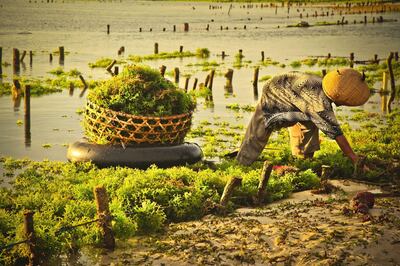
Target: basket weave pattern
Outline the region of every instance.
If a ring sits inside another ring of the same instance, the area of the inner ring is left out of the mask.
[[[191,124],[192,113],[181,114],[177,115],[161,117],[145,116],[139,116],[115,111],[101,107],[87,100],[83,122],[86,132],[91,141],[98,143],[106,141],[111,144],[117,144],[121,143],[126,144],[132,143],[139,144],[181,144],[190,128]]]

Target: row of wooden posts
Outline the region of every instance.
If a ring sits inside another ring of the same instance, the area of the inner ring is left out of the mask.
[[[15,74],[19,74],[20,72],[20,65],[24,63],[25,55],[26,57],[27,52],[25,49],[21,54],[18,48],[13,48],[13,73]],[[65,56],[64,47],[60,45],[59,50],[59,64],[62,65],[64,64]],[[31,67],[33,63],[33,51],[29,51],[29,63]],[[0,47],[0,76],[2,73],[2,67],[1,69],[2,63],[2,47]],[[49,55],[49,58],[50,64],[53,60],[53,56],[51,52]]]
[[[97,185],[93,190],[96,205],[97,215],[97,219],[79,224],[65,227],[58,230],[58,232],[61,232],[73,229],[80,226],[85,226],[91,223],[97,222],[97,224],[101,237],[101,247],[111,250],[115,249],[115,240],[114,233],[112,229],[112,216],[109,207],[109,198],[106,190],[103,185]],[[28,258],[29,260],[29,265],[33,266],[40,265],[41,261],[39,252],[36,245],[37,240],[34,228],[34,212],[29,210],[24,212],[24,230],[25,240],[2,247],[2,249],[11,248],[14,246],[21,244],[25,244],[28,246],[29,254]],[[271,173],[273,165],[266,161],[264,165],[259,183],[257,194],[254,203],[258,205],[262,203],[265,197],[267,184]],[[226,185],[220,200],[220,211],[224,213],[225,212],[225,208],[233,193],[235,188],[241,183],[241,178],[237,177],[233,177]]]
[[[88,224],[96,222],[100,232],[101,238],[101,243],[102,247],[108,249],[113,250],[115,247],[115,241],[114,234],[112,230],[112,217],[109,208],[109,201],[107,193],[105,187],[101,185],[94,187],[93,192],[94,194],[97,212],[97,219],[79,224],[65,227],[58,230],[60,232],[73,229],[80,226],[84,226]],[[12,248],[14,246],[21,244],[27,244],[29,251],[29,255],[28,257],[29,261],[28,265],[33,266],[40,265],[41,261],[39,252],[38,252],[36,244],[37,240],[35,235],[34,224],[34,212],[29,210],[24,212],[24,230],[25,240],[2,247],[2,249]]]

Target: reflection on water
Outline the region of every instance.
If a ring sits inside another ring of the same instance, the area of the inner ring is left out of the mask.
[[[87,64],[104,57],[126,61],[129,55],[144,55],[153,53],[154,43],[158,42],[160,52],[178,50],[182,45],[184,50],[192,51],[200,47],[207,47],[211,52],[210,60],[220,64],[213,80],[213,106],[206,108],[200,103],[194,115],[194,127],[202,120],[212,120],[214,116],[234,124],[246,125],[251,115],[245,112],[242,117],[237,117],[233,111],[226,109],[226,105],[233,103],[243,104],[255,104],[261,92],[262,83],[253,84],[254,70],[251,66],[233,70],[231,78],[223,75],[232,67],[237,51],[243,50],[244,59],[254,65],[261,59],[260,54],[278,61],[287,67],[276,66],[260,67],[259,77],[294,70],[289,66],[292,61],[315,55],[347,56],[351,53],[355,53],[355,59],[371,59],[375,53],[380,58],[386,58],[390,51],[396,51],[400,45],[399,22],[303,28],[286,28],[285,25],[299,23],[299,11],[279,7],[275,15],[275,8],[260,8],[250,9],[240,8],[238,4],[220,3],[221,9],[209,9],[209,3],[171,2],[147,2],[128,0],[120,1],[56,1],[48,4],[41,1],[13,0],[2,0],[0,10],[0,40],[3,62],[12,63],[13,47],[23,51],[32,51],[28,68],[23,61],[20,71],[21,76],[45,78],[52,77],[48,72],[59,66],[65,71],[77,68],[87,80],[108,78],[109,74],[103,69],[91,69]],[[12,96],[0,97],[0,154],[41,160],[45,158],[56,160],[65,160],[66,144],[82,138],[81,117],[75,112],[83,107],[85,90],[78,92],[71,82],[63,93],[31,98],[30,114],[26,116],[21,105],[21,93],[14,90]],[[187,65],[195,62],[202,63],[202,59],[184,58],[179,59],[147,61],[150,66],[157,68],[165,64],[167,72],[177,67],[189,77],[188,88],[205,82],[208,72]],[[387,112],[387,94],[381,98],[377,93],[361,109],[374,112]],[[0,73],[5,74],[4,81],[13,82],[13,66],[0,66]],[[302,18],[312,24],[318,21],[335,21],[343,18],[338,14],[322,18]],[[358,15],[345,15],[348,20],[363,20],[364,14]],[[386,18],[400,19],[399,13],[390,13],[381,14]],[[313,14],[317,9],[313,7],[304,7],[303,14]],[[320,71],[318,66],[295,69],[301,71]],[[59,57],[59,47],[65,47],[65,59]],[[183,24],[189,22],[190,30],[184,33]],[[350,113],[350,108],[343,108],[340,112],[345,114]],[[185,79],[181,79],[179,86],[185,87]],[[110,35],[106,32],[109,23]],[[124,46],[124,53],[119,51]]]

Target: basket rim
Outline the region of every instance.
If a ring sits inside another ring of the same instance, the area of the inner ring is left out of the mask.
[[[86,102],[86,106],[89,104],[103,111],[103,110],[114,114],[119,115],[125,116],[134,119],[151,119],[155,120],[174,119],[179,119],[193,114],[193,111],[192,111],[185,113],[175,115],[165,116],[151,116],[135,115],[123,112],[113,110],[108,108],[102,107],[95,103],[87,99]]]

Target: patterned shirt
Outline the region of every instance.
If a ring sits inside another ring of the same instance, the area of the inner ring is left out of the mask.
[[[266,121],[266,128],[279,129],[279,128],[291,126],[298,122],[307,121],[311,121],[324,133],[330,138],[334,139],[338,136],[343,134],[332,108],[331,101],[324,93],[322,87],[322,79],[318,76],[296,72],[289,73],[275,76],[268,81],[263,88],[263,94],[261,100]]]

